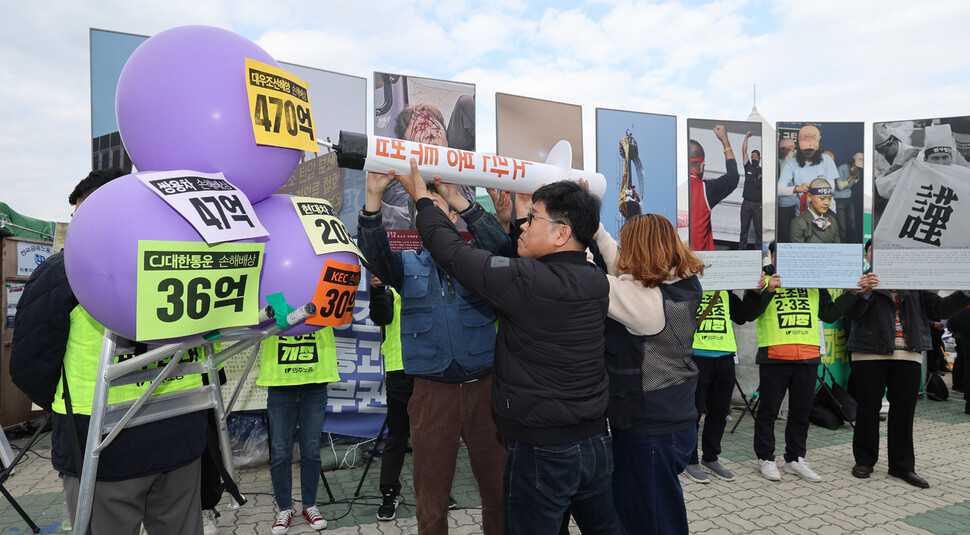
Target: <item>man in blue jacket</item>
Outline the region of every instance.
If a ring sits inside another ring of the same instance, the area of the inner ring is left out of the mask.
[[[484,533],[497,535],[502,532],[502,469],[505,458],[505,447],[490,409],[490,399],[495,338],[495,314],[490,307],[440,268],[425,248],[415,251],[392,251],[382,219],[381,197],[392,180],[392,176],[368,173],[365,206],[359,216],[358,243],[371,273],[398,291],[402,299],[400,324],[404,372],[414,377],[414,390],[408,405],[413,451],[413,475],[417,501],[418,531],[423,534],[447,534],[449,499],[460,438],[464,438],[482,499]],[[452,187],[444,187],[431,194],[436,205],[448,214],[453,223],[461,217],[480,247],[505,255],[511,250],[509,238],[498,222],[477,203],[470,203]]]

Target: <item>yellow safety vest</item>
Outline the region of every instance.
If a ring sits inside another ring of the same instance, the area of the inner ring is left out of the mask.
[[[104,331],[104,327],[88,314],[81,305],[77,305],[70,314],[70,328],[63,363],[68,381],[72,403],[72,411],[76,414],[90,415],[93,401]],[[184,376],[176,376],[166,379],[156,390],[153,395],[193,388],[203,385],[201,373]],[[108,403],[128,401],[138,398],[149,386],[150,382],[144,382],[113,387],[109,390]],[[52,408],[56,413],[67,414],[63,396],[63,383],[59,379]],[[182,361],[201,360],[205,353],[199,348],[195,348],[183,354]],[[120,355],[115,357],[116,363],[130,358],[134,355]],[[166,365],[167,361],[161,361],[150,365],[155,368]]]
[[[392,322],[384,327],[384,332],[385,338],[381,346],[381,352],[384,356],[385,372],[389,372],[403,370],[402,346],[401,337],[401,322],[400,318],[401,310],[401,298],[397,291],[391,288],[393,295],[393,315]]]
[[[259,375],[257,379],[257,386],[290,386],[336,382],[340,381],[337,365],[335,343],[332,327],[326,327],[310,334],[297,336],[275,336],[265,339],[262,343],[262,352]]]
[[[709,304],[716,294],[720,294],[720,301],[713,306],[708,314],[697,328],[695,332],[693,347],[695,349],[730,352],[737,352],[737,346],[733,326],[731,326],[729,296],[728,291],[723,290],[718,292],[710,291],[705,291],[696,313],[697,318],[707,309]]]
[[[820,334],[818,322],[819,304],[819,289],[778,288],[768,307],[756,321],[759,346],[763,347],[788,344],[796,344],[820,346]]]

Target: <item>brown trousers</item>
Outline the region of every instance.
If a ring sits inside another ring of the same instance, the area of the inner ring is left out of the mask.
[[[455,384],[415,378],[413,394],[408,405],[413,453],[413,479],[416,495],[418,531],[422,535],[448,535],[448,505],[455,468],[460,438],[464,439],[481,498],[484,531],[485,535],[498,535],[502,533],[502,483],[506,454],[505,439],[498,433],[490,403],[492,376],[471,382]]]

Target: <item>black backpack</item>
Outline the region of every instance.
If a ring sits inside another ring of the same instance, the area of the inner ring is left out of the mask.
[[[935,373],[931,373],[928,377],[924,390],[928,398],[935,401],[945,401],[948,399],[949,393],[947,386],[941,376]]]

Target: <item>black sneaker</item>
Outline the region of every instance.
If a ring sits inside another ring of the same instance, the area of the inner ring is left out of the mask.
[[[454,510],[459,508],[460,506],[459,504],[453,497],[449,496],[449,510]]]
[[[395,519],[396,515],[396,510],[399,504],[399,501],[397,495],[391,494],[386,494],[383,498],[382,503],[378,509],[377,518],[381,521],[390,521]]]

